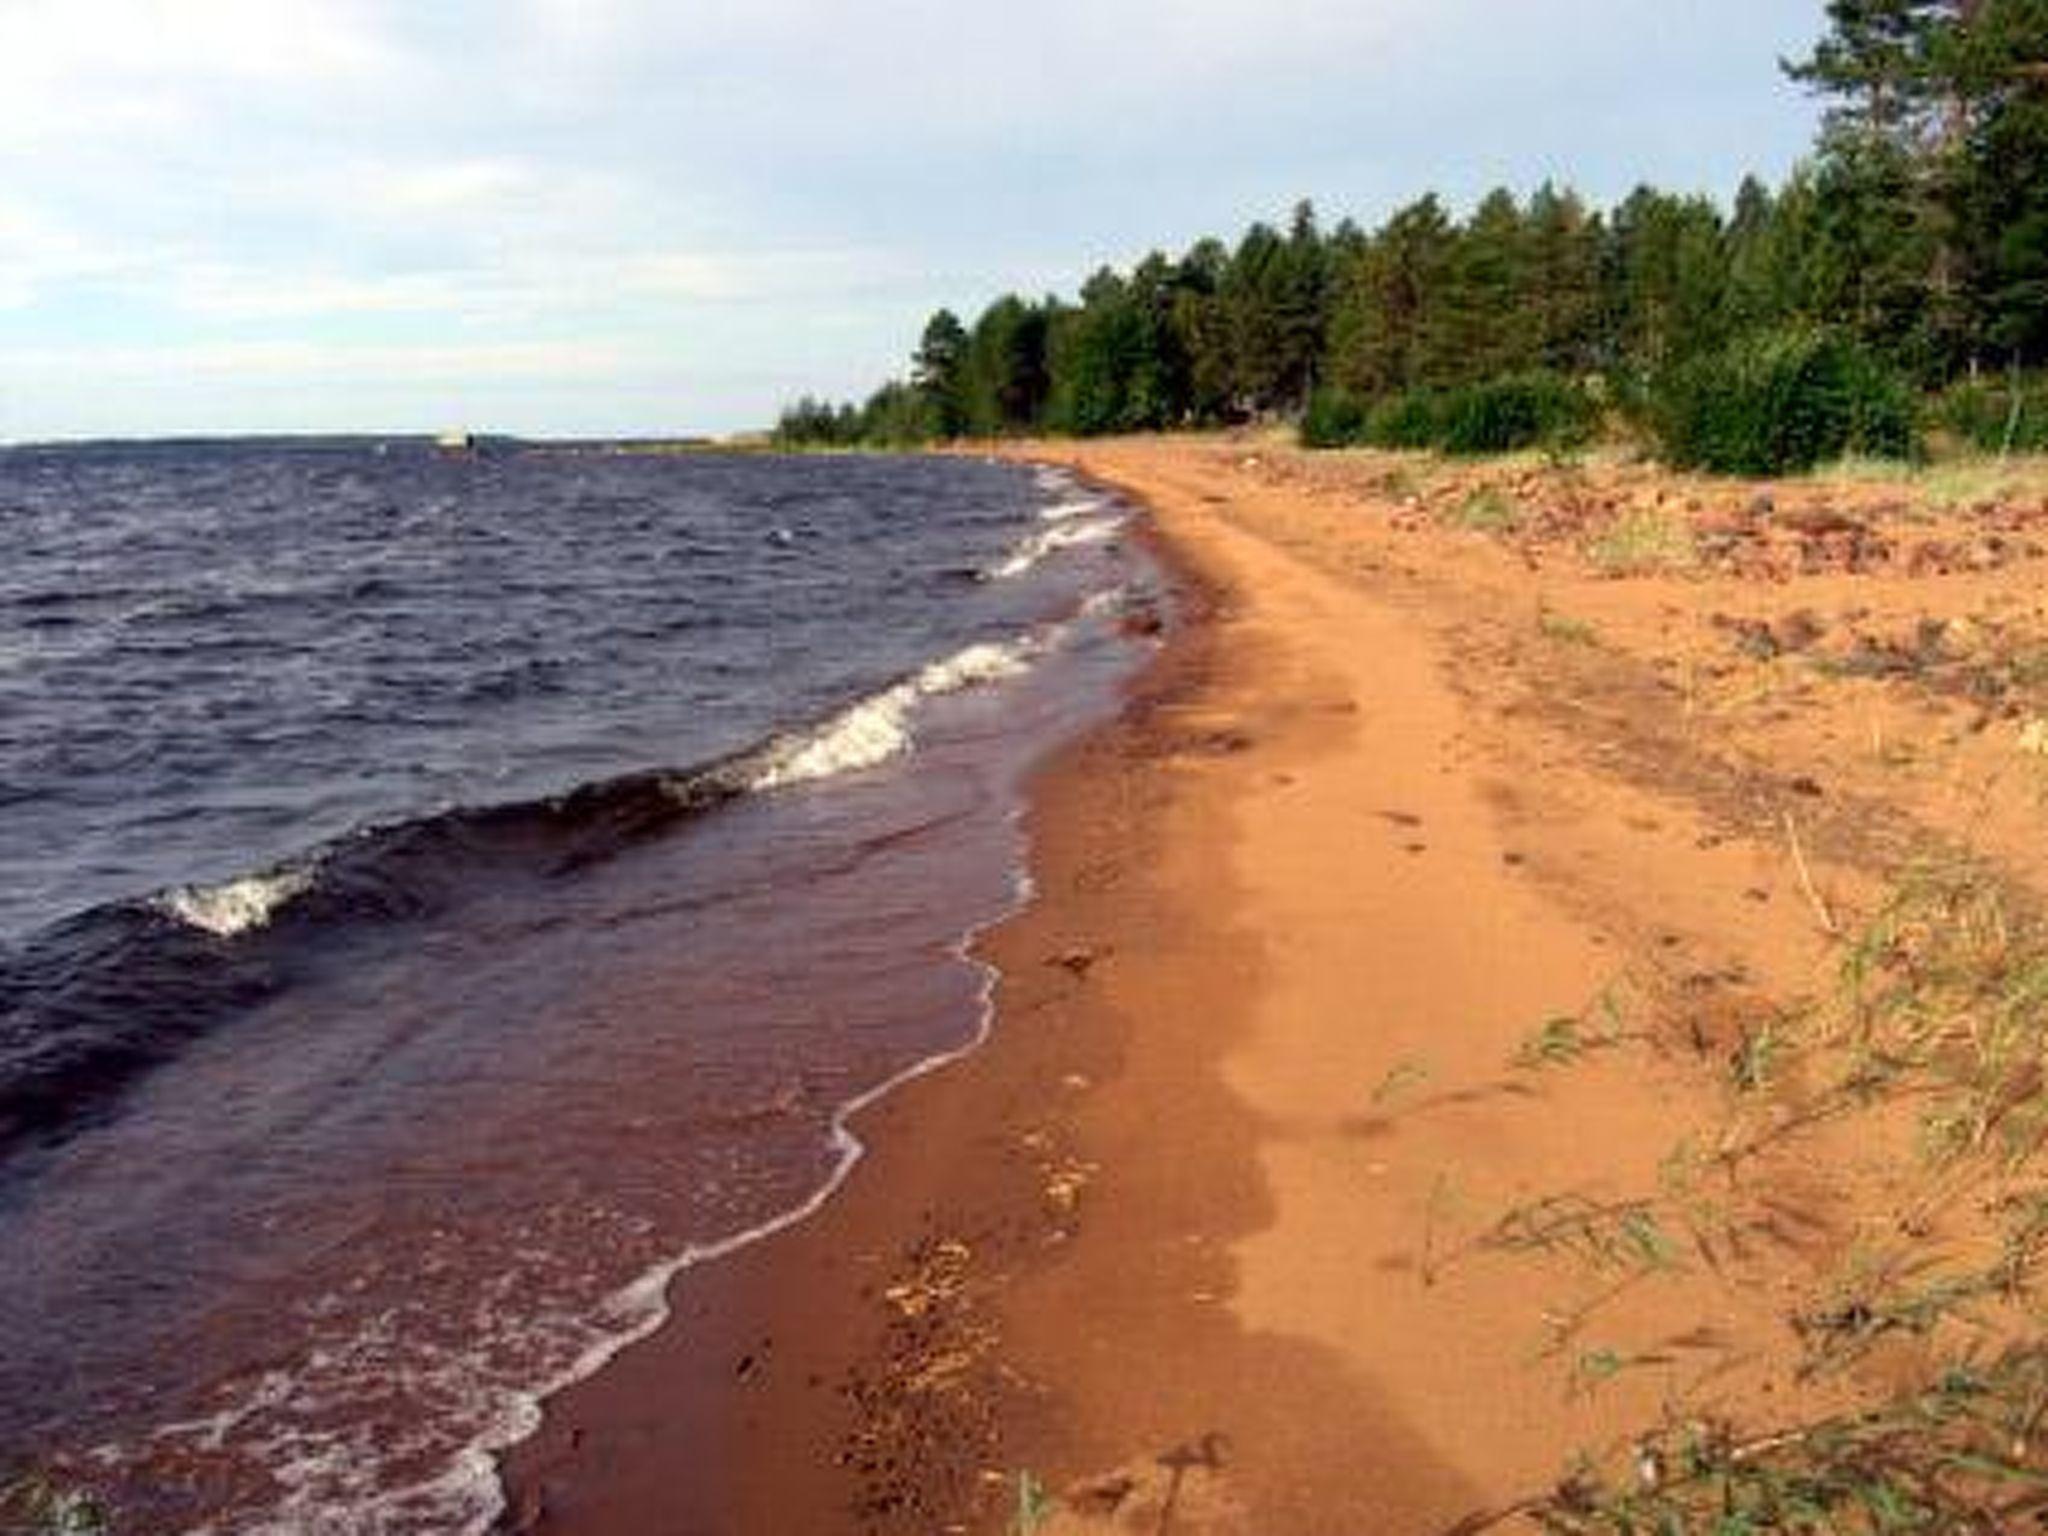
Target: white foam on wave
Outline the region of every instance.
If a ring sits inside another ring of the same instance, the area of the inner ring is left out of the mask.
[[[314,874],[307,869],[286,869],[245,876],[213,886],[178,886],[164,892],[154,900],[158,909],[186,924],[219,937],[233,937],[265,926],[276,912],[311,886]]]
[[[1107,503],[1100,497],[1083,495],[1070,497],[1055,502],[1039,511],[1039,519],[1044,522],[1056,523],[1102,511]]]
[[[919,673],[851,706],[814,733],[772,747],[749,787],[760,792],[875,766],[911,749],[910,716],[922,700],[1022,674],[1039,646],[1032,640],[1004,644],[980,642],[924,667]]]
[[[1003,560],[983,573],[984,580],[1010,580],[1030,571],[1046,558],[1059,550],[1107,541],[1120,532],[1124,525],[1122,518],[1106,518],[1085,522],[1077,518],[1054,522],[1048,527],[1027,537]]]

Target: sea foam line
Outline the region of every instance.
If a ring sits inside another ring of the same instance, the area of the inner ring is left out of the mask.
[[[1040,510],[1038,517],[1041,522],[1056,523],[1102,511],[1108,503],[1099,496],[1080,495],[1058,500]]]
[[[488,1536],[509,1508],[499,1459],[542,1427],[547,1400],[602,1371],[618,1354],[660,1331],[674,1314],[668,1297],[676,1278],[697,1266],[719,1260],[811,1220],[835,1197],[869,1149],[850,1128],[852,1119],[902,1087],[968,1057],[985,1045],[993,1034],[1000,970],[974,953],[985,934],[1016,916],[1037,894],[1019,848],[1009,903],[992,917],[966,928],[949,952],[978,975],[975,1025],[963,1043],[923,1057],[841,1104],[830,1117],[828,1135],[836,1160],[824,1181],[798,1205],[720,1239],[687,1245],[679,1254],[652,1267],[616,1291],[599,1306],[600,1315],[621,1320],[620,1329],[588,1348],[570,1365],[540,1386],[517,1395],[491,1426],[465,1448],[446,1472],[425,1482],[379,1496],[374,1502],[379,1508],[416,1507],[445,1497],[462,1509],[457,1528],[466,1536]],[[260,1536],[303,1536],[304,1525],[267,1527]],[[1007,816],[1014,836],[1020,813],[1013,809]]]
[[[1104,518],[1085,521],[1075,517],[1055,521],[1041,531],[1026,537],[1006,558],[983,572],[983,579],[993,581],[1013,579],[1030,571],[1050,555],[1062,549],[1103,542],[1112,538],[1123,529],[1123,518]]]
[[[868,1150],[849,1122],[899,1088],[967,1057],[987,1043],[994,1030],[999,969],[974,953],[984,935],[1020,912],[1037,895],[1017,829],[1022,813],[1014,808],[1005,815],[1014,847],[1009,900],[991,916],[966,928],[949,947],[949,955],[977,975],[973,1026],[962,1043],[921,1057],[834,1108],[826,1124],[831,1167],[823,1179],[800,1203],[718,1239],[686,1244],[677,1254],[648,1268],[598,1302],[591,1316],[605,1332],[537,1386],[503,1391],[502,1404],[483,1427],[435,1475],[396,1488],[349,1488],[345,1507],[287,1479],[286,1498],[270,1515],[232,1527],[233,1536],[366,1536],[378,1531],[428,1529],[483,1536],[498,1529],[509,1504],[502,1474],[502,1457],[541,1428],[548,1400],[600,1372],[620,1353],[660,1331],[674,1315],[668,1294],[677,1278],[693,1268],[720,1260],[810,1220],[836,1196]],[[256,1401],[213,1419],[164,1427],[157,1435],[195,1432],[217,1444],[252,1414],[289,1396],[290,1378],[279,1372],[265,1382]],[[231,1536],[228,1530],[209,1524],[187,1532],[185,1536]],[[331,1446],[328,1459],[343,1453]]]

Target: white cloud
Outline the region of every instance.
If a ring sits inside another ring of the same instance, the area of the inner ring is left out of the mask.
[[[0,310],[30,307],[52,284],[102,280],[141,269],[147,264],[141,253],[103,238],[28,200],[0,195]]]
[[[901,284],[915,272],[873,250],[727,252],[674,250],[606,254],[534,253],[505,263],[380,275],[360,275],[333,269],[283,269],[204,259],[166,266],[139,280],[172,309],[202,320],[246,324],[307,323],[353,317],[414,316],[524,330],[569,322],[596,328],[624,328],[653,319],[673,319],[705,304],[818,303]]]
[[[1479,177],[1527,183],[1562,169],[1607,196],[1639,176],[1691,185],[1784,152],[1799,125],[1760,117],[1755,104],[1788,97],[1773,62],[1815,27],[1810,0],[1263,0],[1044,0],[1029,10],[974,0],[594,0],[0,0],[0,366],[46,410],[68,396],[101,421],[116,401],[136,401],[135,431],[169,417],[168,369],[200,368],[224,401],[241,380],[266,391],[251,412],[324,409],[336,394],[290,394],[292,373],[371,399],[381,372],[562,368],[556,407],[587,420],[610,393],[645,403],[678,367],[700,383],[687,408],[725,425],[743,408],[706,393],[717,379],[774,379],[818,389],[865,385],[897,367],[921,315],[942,302],[969,308],[1006,287],[1068,286],[1093,265],[1280,215],[1299,195],[1368,220],[1431,185],[1465,198]],[[114,340],[111,351],[55,346],[65,334]],[[173,335],[192,344],[174,352],[141,342]],[[97,396],[94,379],[123,379],[125,392]],[[312,337],[360,340],[340,353]]]
[[[95,348],[24,348],[8,352],[0,378],[53,382],[154,383],[174,388],[182,381],[232,379],[259,385],[295,382],[309,384],[356,383],[457,384],[483,379],[588,382],[613,378],[648,361],[617,341],[534,342],[530,341],[424,344],[337,345],[284,341],[261,341]]]
[[[402,67],[402,59],[365,9],[349,0],[10,0],[0,11],[0,136],[19,142],[42,142],[190,125],[214,89],[297,88],[386,77]]]

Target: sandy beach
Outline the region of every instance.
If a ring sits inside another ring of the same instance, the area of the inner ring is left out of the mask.
[[[2025,899],[2039,877],[2040,721],[2023,659],[2048,652],[2039,580],[2048,509],[2039,478],[1942,492],[1860,478],[1770,486],[1688,481],[1642,466],[1303,454],[1261,440],[1179,439],[1028,448],[1144,501],[1177,588],[1178,621],[1120,719],[1042,771],[1029,830],[1039,899],[982,946],[1001,974],[994,1039],[968,1062],[905,1087],[859,1120],[868,1159],[816,1220],[680,1281],[666,1329],[548,1407],[546,1428],[508,1463],[515,1529],[575,1533],[1139,1531],[1313,1533],[1470,1531],[1553,1489],[1579,1456],[1626,1468],[1659,1424],[1799,1425],[1879,1401],[1957,1344],[2010,1333],[1996,1306],[1877,1328],[1895,1248],[1962,1275],[1999,1222],[2010,1174],[1927,1173],[1916,1112],[1878,1091],[1844,1109],[1823,1053],[1772,1054],[1832,997],[1844,946],[1919,860],[1963,858]]]

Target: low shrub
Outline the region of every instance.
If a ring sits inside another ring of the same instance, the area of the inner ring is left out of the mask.
[[[1851,452],[1894,460],[1918,456],[1916,399],[1908,384],[1840,333],[1814,328],[1789,328],[1752,333],[1718,352],[1696,358],[1667,371],[1654,385],[1651,419],[1663,455],[1673,466],[1734,475],[1769,475],[1800,471]]]
[[[1441,428],[1440,404],[1435,394],[1426,390],[1414,389],[1381,399],[1369,410],[1364,427],[1364,440],[1376,447],[1395,449],[1420,449],[1437,445]]]
[[[1552,373],[1536,372],[1510,376],[1452,391],[1443,405],[1439,444],[1448,453],[1459,455],[1502,453],[1537,447],[1563,448],[1582,445],[1593,436],[1599,409],[1586,390]]]
[[[1594,436],[1601,407],[1588,390],[1556,375],[1536,371],[1442,392],[1418,387],[1369,403],[1339,389],[1318,390],[1310,401],[1301,426],[1301,439],[1307,447],[1332,447],[1361,443],[1388,449],[1439,449],[1458,456],[1504,453],[1533,448],[1565,449],[1582,446]]]
[[[2035,375],[1994,381],[1987,379],[1953,386],[1937,400],[1934,413],[1937,424],[1967,445],[1986,452],[2048,452],[2048,375]]]
[[[1361,442],[1367,414],[1364,404],[1347,391],[1333,388],[1318,389],[1311,397],[1301,423],[1300,438],[1303,446],[1311,448],[1332,448],[1348,446]]]
[[[1522,511],[1513,500],[1494,487],[1483,487],[1467,497],[1453,515],[1452,521],[1458,526],[1472,531],[1493,534],[1510,534],[1518,530],[1522,522]]]
[[[1697,547],[1689,524],[1681,517],[1660,509],[1636,508],[1624,512],[1586,548],[1589,557],[1598,568],[1617,574],[1635,574],[1685,569],[1697,560]]]

